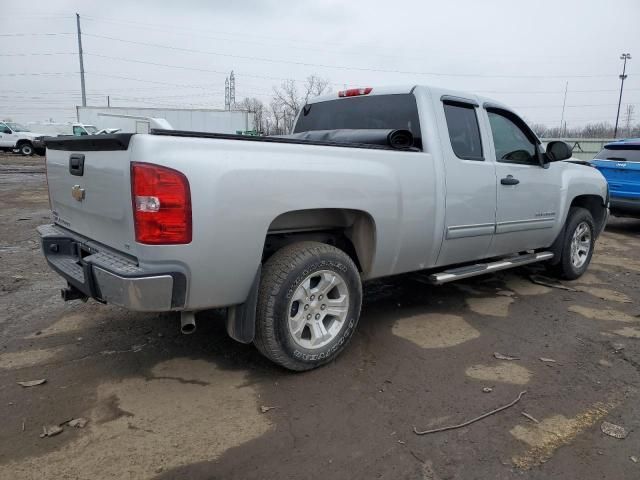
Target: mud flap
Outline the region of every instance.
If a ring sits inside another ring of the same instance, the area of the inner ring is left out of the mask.
[[[557,265],[561,262],[562,252],[563,246],[566,233],[566,221],[557,237],[553,243],[553,244],[547,249],[555,255],[549,262],[550,265]]]
[[[247,344],[253,341],[255,334],[255,322],[258,293],[261,275],[261,264],[257,271],[248,296],[245,302],[241,304],[232,306],[228,308],[226,323],[227,332],[230,337],[239,342]]]

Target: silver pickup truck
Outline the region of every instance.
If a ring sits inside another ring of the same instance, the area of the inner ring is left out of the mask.
[[[122,134],[48,139],[46,164],[53,223],[38,228],[48,264],[68,282],[61,295],[67,300],[91,298],[138,311],[179,311],[184,333],[195,330],[195,311],[227,307],[227,331],[237,341],[254,344],[267,358],[291,370],[308,370],[336,358],[352,336],[359,320],[363,281],[413,271],[427,271],[434,285],[544,260],[560,277],[578,278],[589,265],[595,242],[608,217],[608,184],[595,168],[570,162],[571,150],[564,142],[551,142],[545,149],[526,123],[508,106],[474,95],[421,86],[410,87],[351,89],[311,100],[300,112],[291,135],[280,137],[252,137],[156,129],[147,134]]]

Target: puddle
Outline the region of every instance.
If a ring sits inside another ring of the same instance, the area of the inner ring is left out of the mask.
[[[502,296],[498,296],[496,297],[472,298],[468,298],[465,300],[468,306],[472,311],[481,315],[501,317],[508,317],[509,309],[510,304],[514,302],[513,298]]]
[[[27,367],[39,364],[51,359],[63,349],[59,346],[59,348],[26,350],[8,353],[4,353],[0,355],[0,369],[15,369]]]
[[[479,337],[480,333],[468,323],[460,316],[444,314],[423,314],[397,320],[392,327],[392,334],[408,340],[423,348],[442,348],[451,347]]]
[[[497,382],[521,385],[527,384],[530,380],[532,374],[528,369],[513,362],[504,362],[496,365],[490,366],[480,364],[469,367],[465,372],[466,376],[479,380],[491,382]]]
[[[514,291],[519,295],[525,296],[534,295],[539,295],[547,293],[551,291],[551,288],[533,283],[529,279],[517,276],[511,275],[506,276],[506,286],[510,289]]]
[[[516,467],[526,469],[539,465],[549,460],[557,449],[562,446],[571,443],[580,433],[591,427],[605,416],[608,412],[608,406],[601,404],[597,404],[591,408],[572,418],[568,418],[562,415],[555,415],[544,419],[538,424],[529,423],[515,426],[510,432],[514,437],[528,445],[529,449],[523,454],[513,457],[513,462]]]
[[[632,327],[624,327],[624,328],[617,330],[613,331],[613,334],[614,333],[621,336],[629,338],[640,338],[640,328]]]
[[[577,313],[587,318],[605,321],[634,322],[640,321],[640,319],[626,313],[612,309],[598,309],[577,305],[572,305],[567,308],[571,312]]]
[[[580,286],[574,287],[579,291],[585,292],[590,294],[600,299],[622,303],[632,303],[632,301],[626,294],[612,290],[603,288]]]
[[[160,471],[202,461],[215,459],[228,449],[242,444],[265,433],[270,427],[268,417],[258,413],[257,395],[253,387],[246,382],[245,372],[220,370],[215,365],[201,360],[175,359],[157,365],[149,378],[136,377],[98,386],[98,404],[89,416],[89,424],[81,431],[66,430],[60,435],[74,435],[78,437],[59,449],[38,457],[31,457],[0,466],[0,477],[14,480],[40,478],[43,472],[50,478],[150,478]]]

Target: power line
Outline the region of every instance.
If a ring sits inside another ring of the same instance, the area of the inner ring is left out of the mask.
[[[612,104],[608,103],[609,104],[584,104],[566,105],[566,108],[574,108],[595,107],[605,107],[614,106],[618,104],[616,103]],[[554,104],[550,104],[546,105],[535,105],[519,106],[515,105],[511,107],[513,108],[560,108],[562,105]]]
[[[13,73],[0,73],[0,76],[12,76],[10,77],[19,76],[58,76],[75,75],[80,72],[15,72]]]
[[[232,54],[188,48],[145,42],[122,39],[115,37],[86,33],[83,35],[97,38],[106,39],[125,43],[166,49],[176,51],[196,53],[255,61],[260,61],[270,63],[280,63],[301,66],[326,68],[344,70],[373,72],[380,73],[390,73],[414,75],[420,75],[444,77],[467,77],[490,78],[602,78],[612,76],[609,74],[578,74],[556,75],[512,75],[501,74],[497,75],[473,73],[455,73],[390,70],[377,68],[355,67],[296,61]],[[187,69],[188,67],[173,66],[173,68],[182,68]],[[92,55],[99,56],[97,53]],[[108,58],[116,58],[115,57],[104,57]],[[144,63],[139,60],[138,63]]]
[[[34,33],[16,33],[0,34],[0,37],[17,37],[38,36],[47,36],[70,35],[75,35],[75,32],[67,32],[47,33],[36,32]]]
[[[50,53],[20,53],[4,54],[0,54],[0,57],[17,57],[38,56],[44,56],[67,55],[76,55],[76,52],[52,52]]]

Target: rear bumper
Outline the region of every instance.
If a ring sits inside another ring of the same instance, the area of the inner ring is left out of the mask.
[[[118,253],[56,225],[41,225],[38,230],[44,255],[50,267],[65,279],[70,285],[84,294],[101,302],[112,304],[138,311],[161,311],[178,310],[184,308],[186,291],[186,275],[176,269],[164,271],[153,268],[143,268],[134,259]]]
[[[640,216],[640,198],[631,198],[615,197],[611,197],[610,202],[610,207],[611,211],[614,215],[618,214]]]

